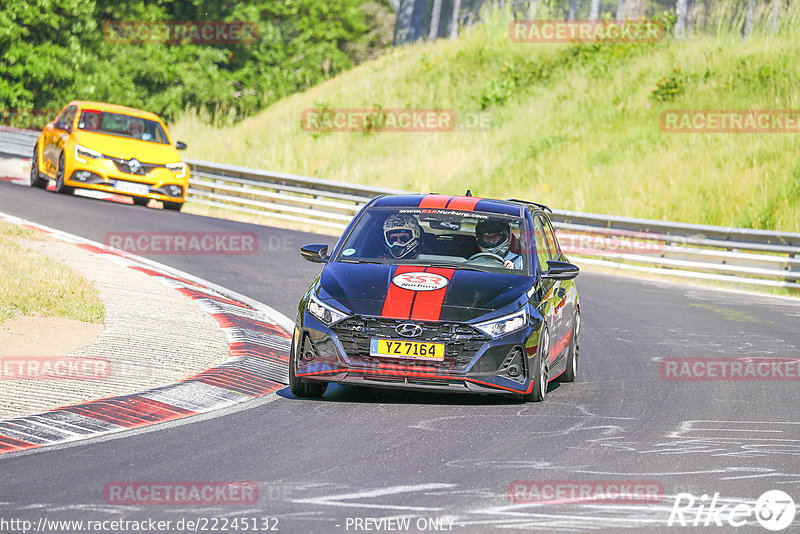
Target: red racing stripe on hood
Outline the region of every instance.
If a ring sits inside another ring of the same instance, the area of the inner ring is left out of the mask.
[[[418,291],[413,304],[413,308],[410,319],[422,321],[438,321],[440,317],[444,298],[450,284],[440,289],[429,291]],[[455,269],[440,268],[426,268],[425,272],[441,275],[450,281]]]
[[[438,209],[445,208],[450,201],[453,197],[448,195],[444,195],[428,194],[420,201],[419,208],[427,208]]]
[[[388,284],[388,288],[381,315],[385,318],[400,319],[409,319],[415,295],[416,291],[401,288],[392,283],[392,279],[399,274],[420,271],[423,269],[416,266],[404,266],[400,265],[392,274]]]

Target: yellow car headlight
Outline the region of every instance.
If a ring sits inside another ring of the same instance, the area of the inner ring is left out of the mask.
[[[181,178],[185,177],[186,173],[186,164],[182,162],[174,163],[164,165],[169,170],[178,173],[175,178]]]
[[[85,158],[98,159],[103,158],[103,154],[99,152],[83,146],[76,143],[74,151],[74,156],[77,161],[84,164],[88,164],[88,160]]]

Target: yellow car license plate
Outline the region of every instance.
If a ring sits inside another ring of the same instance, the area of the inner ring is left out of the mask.
[[[371,339],[370,352],[371,356],[379,356],[410,359],[435,360],[440,361],[444,360],[445,345],[441,343],[433,343],[414,341],[397,340],[375,339]]]

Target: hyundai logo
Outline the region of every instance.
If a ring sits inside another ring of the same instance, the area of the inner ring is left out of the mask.
[[[137,159],[133,158],[128,161],[128,166],[132,173],[137,173],[141,167],[141,164]]]
[[[417,337],[421,335],[424,329],[419,325],[412,323],[404,323],[399,325],[395,329],[398,334],[404,337]]]

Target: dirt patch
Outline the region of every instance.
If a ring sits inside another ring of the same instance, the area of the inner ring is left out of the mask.
[[[18,316],[0,323],[0,357],[11,357],[30,356],[53,357],[62,356],[78,349],[92,344],[104,328],[104,324],[94,324],[65,318],[53,317]]]

